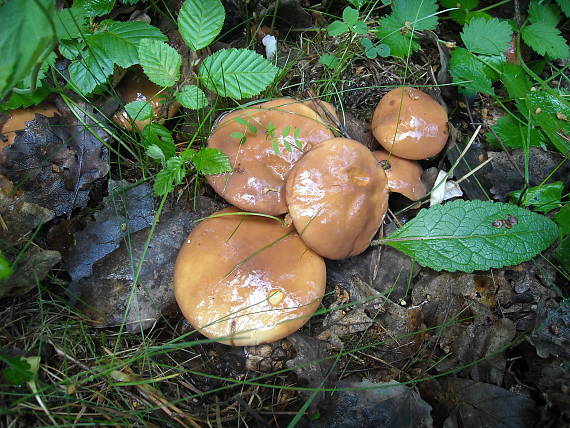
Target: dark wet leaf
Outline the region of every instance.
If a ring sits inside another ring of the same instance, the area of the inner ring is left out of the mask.
[[[154,203],[150,186],[146,183],[129,187],[129,182],[117,182],[110,180],[109,185],[109,196],[102,201],[103,208],[94,214],[95,220],[87,225],[85,229],[75,234],[75,245],[71,250],[69,258],[64,262],[64,266],[74,281],[89,276],[94,263],[119,247],[120,241],[129,235],[152,225],[154,213]]]
[[[332,396],[336,398],[331,405],[331,410],[322,413],[326,415],[311,426],[333,428],[370,427],[387,428],[425,428],[434,426],[431,414],[431,406],[421,398],[419,394],[412,388],[402,385],[395,381],[380,383],[376,383],[365,380],[361,382],[338,381],[335,385],[340,388],[363,388],[352,391],[339,391]]]
[[[570,303],[568,300],[562,301],[559,306],[554,300],[549,300],[540,304],[537,310],[535,329],[529,338],[530,342],[534,345],[537,353],[542,358],[547,358],[552,355],[562,360],[566,361],[570,360]]]

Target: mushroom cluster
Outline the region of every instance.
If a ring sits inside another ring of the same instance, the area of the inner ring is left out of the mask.
[[[380,226],[387,210],[389,192],[398,192],[415,201],[425,196],[427,190],[420,179],[422,170],[417,160],[435,156],[444,146],[447,139],[447,115],[442,107],[428,95],[414,88],[398,88],[385,95],[374,112],[372,128],[375,137],[386,150],[371,151],[361,143],[347,138],[337,138],[327,124],[326,117],[339,118],[334,107],[328,103],[302,102],[286,97],[231,112],[217,120],[207,146],[222,150],[229,158],[233,169],[231,173],[206,177],[208,182],[217,193],[234,206],[214,214],[194,229],[181,249],[175,266],[174,281],[175,295],[182,312],[194,327],[209,338],[231,345],[254,345],[283,338],[301,327],[318,307],[324,294],[326,274],[323,258],[340,259],[360,254],[367,248]],[[287,214],[282,223],[268,216]]]

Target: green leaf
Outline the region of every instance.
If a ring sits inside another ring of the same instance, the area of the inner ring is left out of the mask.
[[[483,63],[478,60],[472,53],[462,48],[455,48],[452,52],[450,60],[450,72],[454,83],[459,84],[463,87],[468,95],[473,95],[479,92],[485,94],[494,94],[494,90],[491,85],[491,81],[485,72]]]
[[[176,148],[173,137],[168,129],[162,125],[155,123],[148,123],[143,129],[141,133],[141,142],[146,149],[152,145],[156,145],[160,148],[166,159],[168,159],[176,155]]]
[[[343,11],[343,21],[348,25],[354,25],[359,19],[359,14],[357,10],[353,8],[349,7],[345,7]]]
[[[541,145],[542,141],[541,134],[533,127],[529,129],[510,115],[506,115],[501,117],[497,120],[496,124],[492,126],[493,130],[501,140],[506,147],[513,148],[521,148]],[[487,133],[486,136],[488,142],[498,144],[498,142],[492,133]],[[524,143],[528,141],[528,146]]]
[[[429,267],[438,271],[442,270],[471,272],[475,270],[485,270],[518,264],[528,260],[548,247],[557,237],[558,231],[555,223],[546,217],[510,204],[496,203],[484,201],[468,201],[459,200],[421,210],[416,217],[386,239],[399,241],[385,243],[413,257],[420,265]],[[510,228],[504,225],[496,226],[499,220],[515,220],[509,223]]]
[[[560,59],[567,58],[570,56],[568,44],[557,28],[551,25],[542,22],[538,22],[533,24],[523,27],[521,32],[524,42],[539,54],[542,55],[548,55],[555,59]]]
[[[164,153],[158,145],[154,144],[151,145],[146,148],[146,152],[147,156],[159,162],[164,166],[165,166],[166,162],[166,157]]]
[[[564,186],[560,180],[555,182],[528,188],[521,200],[521,205],[525,207],[532,207],[535,212],[547,213],[561,206],[561,199]],[[512,203],[517,203],[521,196],[522,191],[515,191],[508,194]]]
[[[66,41],[64,40],[59,43],[58,49],[62,56],[70,60],[74,60],[78,57],[85,47],[84,41],[76,40],[70,40]]]
[[[115,0],[74,0],[73,5],[75,7],[83,8],[88,16],[95,17],[105,15],[111,12],[115,5]]]
[[[351,4],[356,8],[359,9],[366,4],[368,0],[346,0]]]
[[[560,228],[561,235],[570,235],[570,203],[566,203],[555,216],[555,220]]]
[[[493,18],[489,20],[482,18],[475,18],[463,27],[461,37],[467,49],[472,52],[487,55],[503,55],[509,44],[512,38],[512,31],[508,22]]]
[[[570,272],[570,236],[567,236],[561,240],[556,250],[555,251],[555,255],[565,269]]]
[[[178,18],[178,25],[180,33],[187,44],[191,49],[195,51],[209,45],[221,31],[225,17],[224,7],[219,0],[186,0],[180,10]]]
[[[129,117],[134,121],[142,121],[147,120],[152,118],[153,114],[153,110],[151,104],[145,101],[141,100],[137,100],[129,103],[125,105],[125,110]]]
[[[335,69],[340,65],[340,61],[335,55],[331,54],[324,54],[319,57],[319,63],[324,65],[330,69]]]
[[[569,0],[556,0],[556,1],[563,12],[567,17],[570,17],[570,2],[567,1]]]
[[[541,90],[537,90],[528,92],[526,99],[526,103],[530,111],[530,120],[540,126],[550,140],[554,147],[558,149],[562,154],[567,155],[570,151],[570,142],[567,137],[570,136],[570,105],[560,96],[555,96],[548,92]]]
[[[9,383],[13,385],[22,385],[30,381],[34,378],[34,372],[32,371],[32,367],[26,358],[16,357],[12,357],[8,358],[2,358],[2,360],[9,366],[2,371],[3,378]]]
[[[105,22],[109,24],[105,31],[101,31],[87,37],[87,44],[93,48],[98,49],[112,61],[122,67],[126,68],[139,63],[139,57],[138,50],[139,44],[142,39],[149,39],[163,41],[167,40],[166,36],[161,33],[159,29],[141,21],[118,22],[110,21]]]
[[[505,63],[502,67],[502,74],[500,78],[506,88],[509,95],[515,102],[520,113],[527,117],[528,117],[528,107],[526,103],[526,97],[532,86],[532,85],[525,71],[520,65],[509,63]]]
[[[233,171],[229,160],[226,154],[217,149],[206,147],[197,152],[192,156],[191,160],[195,167],[197,172],[206,175],[214,175]]]
[[[540,22],[551,26],[556,27],[561,18],[559,10],[555,6],[550,4],[546,4],[541,1],[540,3],[535,0],[530,3],[528,10],[528,18],[531,23],[538,23]]]
[[[87,13],[83,8],[74,7],[70,8],[65,8],[58,11],[54,23],[56,28],[56,32],[59,40],[72,40],[81,37],[87,30]]]
[[[222,96],[238,99],[246,98],[257,95],[269,85],[275,78],[280,69],[260,55],[250,49],[237,49],[233,48],[220,50],[206,58],[202,63],[199,70],[199,76],[208,89]]]
[[[13,271],[13,270],[10,264],[5,258],[1,252],[0,253],[0,280],[7,278],[12,275]]]
[[[149,80],[158,85],[164,87],[169,87],[175,85],[180,76],[180,70],[182,59],[180,55],[176,50],[165,43],[157,40],[149,39],[144,39],[140,41],[138,50],[140,63]]]
[[[393,16],[399,21],[400,25],[405,25],[406,22],[410,22],[412,28],[416,31],[420,31],[429,29],[432,30],[437,26],[438,19],[436,13],[438,9],[437,4],[435,0],[395,0],[392,5]]]
[[[46,97],[52,93],[52,90],[47,86],[41,86],[32,93],[26,94],[20,94],[12,93],[9,99],[5,103],[0,105],[0,111],[7,111],[14,110],[20,108],[27,108],[33,105],[36,105],[42,102]]]
[[[178,155],[167,160],[166,167],[157,174],[153,187],[154,194],[157,196],[163,196],[171,192],[175,186],[181,184],[186,174],[186,168],[183,160]]]
[[[349,26],[344,22],[337,20],[330,23],[327,27],[327,31],[328,35],[333,37],[341,35],[348,31],[349,31]]]
[[[398,57],[404,57],[420,49],[419,44],[414,40],[412,31],[401,24],[399,22],[393,15],[389,15],[380,19],[379,25],[376,29],[376,34],[380,42],[381,43],[389,46],[391,55]]]
[[[439,0],[443,7],[448,8],[454,8],[458,7],[461,9],[449,11],[450,18],[461,25],[464,25],[467,21],[466,19],[471,10],[477,7],[479,3],[478,0],[468,0],[459,2],[456,0]]]
[[[201,89],[194,85],[184,85],[176,95],[177,101],[183,106],[190,109],[196,110],[204,108],[208,105],[208,100],[205,94]]]
[[[0,9],[0,46],[2,46],[2,55],[0,55],[0,99],[4,98],[12,88],[28,75],[37,63],[45,60],[55,45],[57,35],[53,33],[50,23],[54,21],[56,17],[54,5],[54,0],[40,0],[36,4],[36,0],[12,0],[4,2]],[[38,6],[38,3],[44,7]]]
[[[114,69],[113,62],[96,50],[86,51],[82,54],[83,58],[80,60],[73,60],[69,67],[69,83],[74,87],[76,91],[84,95],[90,94],[100,85],[106,83],[108,77],[112,74]]]

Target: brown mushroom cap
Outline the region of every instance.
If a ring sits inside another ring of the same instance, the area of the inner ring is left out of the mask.
[[[217,193],[230,203],[244,210],[276,215],[287,212],[284,194],[284,188],[287,175],[293,166],[310,147],[334,136],[316,112],[302,103],[290,98],[283,98],[259,104],[250,108],[238,110],[224,116],[209,138],[208,146],[223,151],[229,158],[234,171],[228,174],[207,176],[207,181]],[[299,140],[303,149],[297,148],[293,141],[289,141],[293,150],[288,152],[283,145],[283,138],[279,138],[279,154],[275,153],[272,142],[273,138],[267,136],[266,131],[270,123],[275,126],[274,137],[282,137],[285,126],[290,126],[289,139],[293,136],[295,128],[299,129]],[[240,143],[240,139],[230,136],[234,132],[242,132],[247,136],[244,144]],[[258,131],[254,133],[247,127],[235,121],[244,119]]]
[[[173,117],[180,108],[180,104],[175,101],[170,104],[166,103],[166,97],[161,87],[151,82],[139,67],[132,67],[123,78],[117,87],[117,91],[121,100],[124,105],[134,101],[146,101],[151,104],[153,112],[153,118],[142,120],[135,120],[136,129],[133,130],[139,132],[154,119],[158,119],[158,123],[164,123],[165,119]],[[122,109],[113,115],[113,120],[124,129],[128,131],[133,131],[132,122],[126,111]]]
[[[27,121],[35,120],[35,114],[38,113],[48,117],[53,117],[58,111],[53,105],[39,105],[37,106],[25,109],[17,109],[9,112],[7,119],[0,130],[0,132],[6,136],[7,140],[5,141],[0,141],[0,151],[5,147],[7,147],[13,144],[17,131],[25,129]]]
[[[417,201],[426,195],[426,188],[424,184],[421,180],[423,169],[417,161],[415,161],[401,158],[382,150],[372,152],[378,162],[381,162],[387,177],[388,183],[388,189],[392,192],[396,192],[401,194],[413,201]],[[385,164],[389,157],[388,165]]]
[[[326,269],[323,259],[308,248],[291,227],[284,226],[273,220],[257,216],[230,215],[205,220],[194,229],[179,252],[174,271],[174,292],[181,311],[191,324],[207,337],[232,345],[252,345],[279,340],[300,328],[317,309],[324,294],[326,279]],[[216,214],[238,212],[234,207],[220,211]]]
[[[439,153],[444,147],[448,137],[448,117],[443,107],[427,94],[417,89],[409,87],[401,87],[390,91],[381,99],[374,112],[371,126],[373,134],[380,144],[388,151],[402,158],[416,160],[426,159]]]
[[[335,138],[317,145],[298,162],[289,174],[286,186],[286,196],[290,215],[297,230],[309,247],[322,256],[332,259],[340,259],[358,254],[365,250],[379,227],[387,209],[388,192],[386,187],[387,181],[385,173],[372,154],[365,146],[353,140],[341,138]]]

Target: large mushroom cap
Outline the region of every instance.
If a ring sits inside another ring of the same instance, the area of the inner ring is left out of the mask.
[[[165,119],[173,117],[180,108],[180,104],[176,101],[168,103],[161,87],[151,82],[139,67],[133,67],[123,78],[117,87],[117,92],[121,100],[124,105],[134,101],[146,101],[152,106],[153,118],[149,119],[134,121],[135,127],[134,131],[140,131],[154,119],[160,123],[164,123]],[[133,131],[131,119],[125,110],[121,109],[113,116],[113,120],[124,129],[128,131]]]
[[[382,150],[372,152],[378,162],[380,162],[386,174],[388,182],[388,189],[392,192],[400,193],[411,200],[416,201],[422,198],[426,195],[426,189],[425,185],[421,180],[423,169],[417,161],[415,161],[401,158]]]
[[[302,103],[290,98],[282,98],[260,104],[250,108],[235,111],[224,116],[208,140],[208,146],[221,150],[229,157],[234,172],[222,175],[207,176],[207,180],[217,193],[230,203],[244,210],[276,215],[287,212],[284,194],[284,185],[287,174],[308,148],[334,136],[316,112]],[[245,134],[245,143],[231,134],[235,132]],[[298,142],[302,148],[298,148],[294,140],[295,129],[298,129]],[[267,135],[271,125],[276,128],[273,132],[274,137]],[[283,137],[284,129],[289,126],[288,137]],[[274,150],[274,141],[278,143],[279,153]],[[285,148],[285,141],[291,146],[291,152]],[[238,122],[247,121],[249,127]],[[256,133],[249,128],[255,127]]]
[[[8,113],[8,117],[2,126],[0,132],[6,137],[6,141],[0,141],[0,151],[5,147],[12,145],[16,136],[17,131],[24,130],[26,127],[26,122],[33,120],[36,113],[49,117],[53,117],[58,111],[53,105],[39,105],[31,108],[13,110]]]
[[[426,159],[439,153],[444,147],[448,137],[448,117],[443,107],[427,94],[417,89],[409,87],[400,87],[389,92],[381,99],[374,112],[371,126],[373,134],[380,144],[388,151],[402,158],[416,160]]]
[[[309,247],[322,256],[332,259],[340,259],[358,254],[365,250],[379,227],[387,209],[388,192],[386,186],[387,181],[385,173],[372,154],[365,146],[353,140],[341,138],[335,138],[317,145],[302,158],[291,171],[287,180],[286,195],[290,215],[298,232]]]
[[[205,220],[194,229],[181,249],[176,262],[174,274],[174,293],[182,312],[192,325],[207,337],[232,345],[253,345],[278,340],[292,333],[301,327],[317,309],[324,294],[326,279],[326,269],[323,259],[308,248],[291,227],[283,226],[274,220],[257,216],[230,215]],[[215,214],[238,212],[233,207]]]

